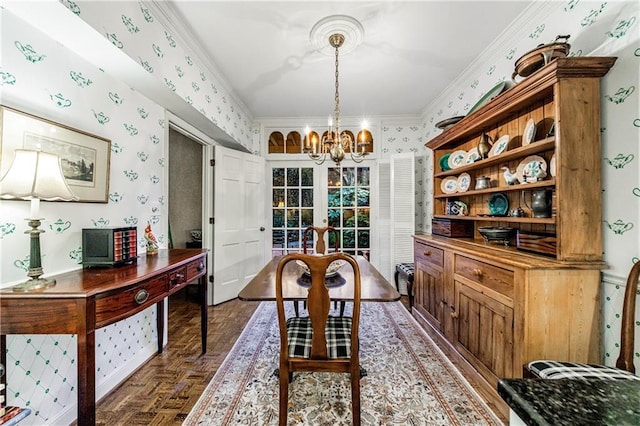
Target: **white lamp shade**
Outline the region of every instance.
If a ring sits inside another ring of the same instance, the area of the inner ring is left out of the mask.
[[[22,199],[26,200],[37,199],[51,201],[70,201],[79,199],[71,191],[64,177],[59,156],[57,155],[40,151],[17,149],[12,163],[9,169],[0,181],[0,198],[11,199]]]

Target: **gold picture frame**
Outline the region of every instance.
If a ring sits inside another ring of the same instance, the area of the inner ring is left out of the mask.
[[[111,141],[108,139],[74,129],[70,127],[4,106],[0,106],[0,177],[4,176],[13,161],[15,149],[30,149],[53,153],[60,156],[63,170],[66,180],[74,195],[80,198],[78,202],[108,203]]]

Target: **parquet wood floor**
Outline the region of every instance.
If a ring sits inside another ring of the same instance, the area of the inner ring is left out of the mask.
[[[209,307],[209,322],[206,354],[201,356],[199,307],[194,290],[188,293],[184,290],[171,296],[169,300],[169,316],[168,327],[169,341],[162,354],[153,357],[98,403],[96,410],[96,425],[178,425],[182,423],[229,352],[249,319],[260,302],[244,302],[237,299],[215,306]],[[408,306],[407,297],[402,297],[403,305]]]

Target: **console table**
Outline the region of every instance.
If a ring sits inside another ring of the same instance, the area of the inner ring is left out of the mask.
[[[95,330],[129,317],[155,304],[157,308],[158,353],[162,353],[164,329],[164,299],[199,278],[199,290],[201,309],[201,325],[202,353],[206,353],[207,319],[207,296],[206,267],[207,249],[170,249],[159,251],[157,255],[139,256],[137,263],[113,268],[86,268],[52,276],[56,281],[56,286],[32,292],[13,292],[10,287],[0,290],[0,333],[2,337],[1,362],[6,365],[6,334],[77,334],[78,425],[95,425]]]

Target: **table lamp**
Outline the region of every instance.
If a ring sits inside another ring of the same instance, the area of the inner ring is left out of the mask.
[[[55,285],[55,280],[40,278],[43,273],[41,264],[40,241],[39,235],[46,231],[37,229],[41,224],[41,218],[39,218],[39,208],[40,200],[55,201],[70,201],[79,199],[71,191],[64,177],[59,156],[54,154],[34,150],[16,149],[12,164],[0,181],[0,198],[7,199],[31,200],[30,218],[26,219],[32,229],[24,232],[30,235],[30,251],[28,275],[30,279],[13,287],[13,291],[30,291]]]

